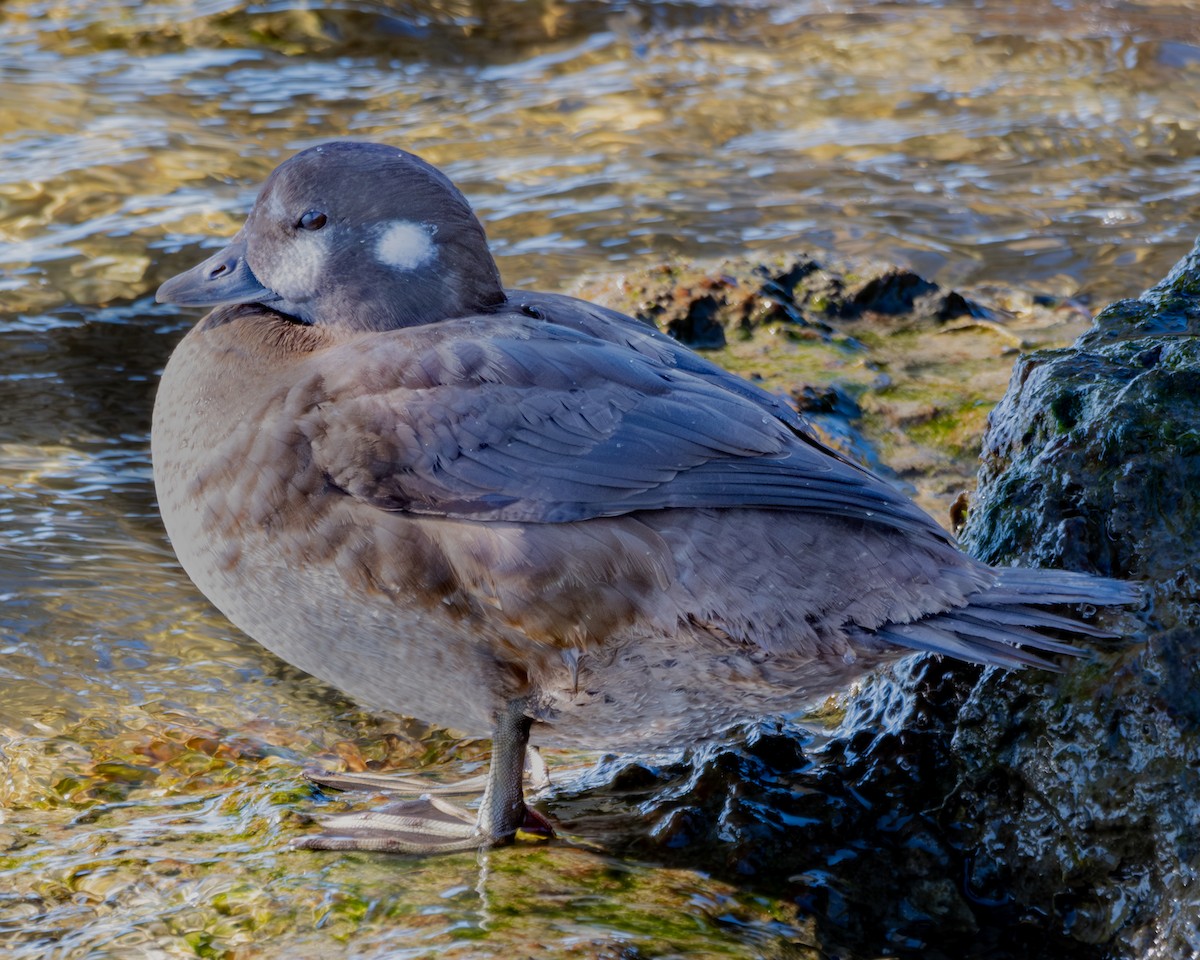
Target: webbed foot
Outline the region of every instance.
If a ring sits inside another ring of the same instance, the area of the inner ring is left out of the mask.
[[[330,817],[323,822],[323,833],[298,839],[292,844],[299,849],[352,850],[428,855],[479,849],[508,843],[520,836],[532,839],[548,839],[555,835],[550,822],[523,802],[523,781],[527,759],[534,779],[546,782],[545,766],[537,752],[526,750],[531,720],[524,714],[524,701],[511,701],[505,713],[496,720],[492,762],[487,776],[449,784],[436,783],[419,777],[374,774],[306,772],[306,777],[320,786],[341,790],[374,790],[401,797],[373,810]],[[478,795],[483,790],[478,815],[442,798]]]
[[[341,791],[371,791],[405,798],[416,799],[424,796],[443,797],[478,797],[486,790],[487,776],[481,775],[449,783],[430,780],[422,777],[391,773],[387,774],[368,772],[330,772],[318,770],[306,770],[303,775],[306,779],[320,787]]]
[[[476,817],[464,809],[432,797],[422,799],[393,801],[377,809],[327,818],[323,823],[323,833],[298,839],[293,845],[301,849],[332,850],[357,850],[417,854],[447,853],[478,848],[487,845],[486,839],[478,834]]]

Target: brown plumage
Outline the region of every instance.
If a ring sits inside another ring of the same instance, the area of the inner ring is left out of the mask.
[[[1040,609],[1043,604],[1123,604],[1136,596],[1125,584],[1063,572],[994,570],[967,557],[933,521],[880,479],[826,448],[787,405],[631,318],[571,298],[503,290],[478,222],[448,179],[415,157],[382,145],[337,142],[303,152],[272,174],[244,228],[227,249],[162,287],[160,300],[223,304],[186,336],[164,372],[152,430],[155,478],[165,523],[188,574],[232,621],[285,659],[363,700],[472,734],[495,733],[501,745],[479,822],[452,841],[432,841],[420,831],[346,844],[412,850],[451,849],[508,839],[527,814],[518,792],[527,729],[544,742],[607,749],[652,749],[693,741],[740,719],[796,711],[880,662],[918,648],[1012,668],[1072,649],[1041,630],[1096,634],[1094,627]]]

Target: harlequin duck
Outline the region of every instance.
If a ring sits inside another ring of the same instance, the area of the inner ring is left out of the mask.
[[[382,144],[338,141],[304,150],[273,171],[238,234],[225,249],[160,287],[160,302],[217,306],[180,342],[163,374],[152,421],[154,476],[164,522],[187,574],[231,621],[280,657],[361,700],[494,741],[493,759],[477,817],[432,797],[403,806],[399,814],[344,818],[305,846],[435,852],[505,843],[523,826],[548,827],[524,805],[522,773],[528,742],[640,752],[694,742],[741,720],[796,712],[876,665],[919,649],[1003,667],[1040,666],[1076,648],[1042,631],[1102,636],[1098,627],[1042,607],[1059,604],[1120,605],[1137,596],[1128,584],[1060,571],[989,568],[964,554],[945,531],[887,483],[826,447],[788,405],[637,320],[575,298],[504,289],[478,219],[446,175],[410,153]]]

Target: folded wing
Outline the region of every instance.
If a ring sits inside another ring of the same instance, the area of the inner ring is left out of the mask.
[[[312,439],[314,455],[329,481],[353,496],[383,509],[469,519],[556,523],[670,508],[777,508],[864,519],[945,540],[938,525],[886,483],[823,446],[799,416],[777,398],[732,375],[638,322],[567,297],[529,295],[493,316],[464,318],[345,343],[335,363],[325,357],[325,400],[307,414],[304,430]]]

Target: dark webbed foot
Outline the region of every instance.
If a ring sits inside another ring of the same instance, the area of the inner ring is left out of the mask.
[[[338,774],[308,773],[308,778],[319,785],[341,790],[375,790],[403,797],[372,810],[327,818],[322,833],[297,840],[293,845],[301,849],[354,850],[428,855],[479,849],[511,842],[519,832],[546,839],[555,835],[550,823],[523,802],[523,779],[527,759],[535,781],[546,781],[545,765],[534,751],[527,757],[528,736],[531,720],[524,714],[525,702],[517,699],[496,719],[491,766],[487,775],[453,784],[439,784],[417,777],[380,775],[369,773]],[[483,794],[477,815],[442,798],[478,795],[481,789]]]

